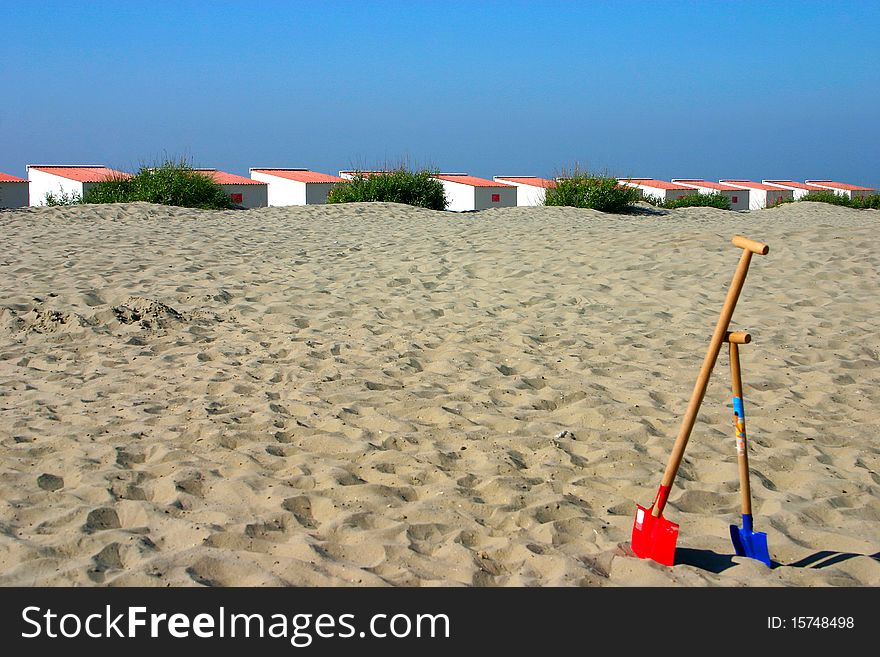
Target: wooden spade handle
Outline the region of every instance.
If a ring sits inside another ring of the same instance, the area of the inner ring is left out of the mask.
[[[747,344],[751,342],[751,335],[746,332],[727,332],[725,338],[725,342],[733,344]]]
[[[737,443],[738,463],[741,497],[741,513],[747,515],[751,515],[751,500],[747,442],[744,416],[737,419],[742,423],[742,437],[739,437],[741,427],[737,426]],[[740,362],[737,342],[731,342],[729,346],[729,356],[733,397],[742,401],[743,397]]]
[[[769,246],[741,236],[735,236],[732,241],[735,246],[744,249],[734,275],[694,388],[668,463],[661,482],[660,491],[655,499],[652,511],[653,517],[659,517],[665,506],[669,490],[675,478],[681,462],[701,404],[704,397],[710,376],[724,340],[737,302],[745,280],[753,252],[762,255],[769,252]]]
[[[769,246],[765,244],[746,238],[747,237],[737,235],[733,237],[732,242],[735,246],[752,252],[759,255],[767,255],[769,252]]]

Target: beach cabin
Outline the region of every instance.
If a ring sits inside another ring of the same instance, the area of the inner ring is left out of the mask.
[[[651,197],[660,202],[674,201],[686,196],[694,194],[695,190],[694,188],[678,184],[655,179],[643,178],[619,178],[618,182],[623,185],[636,188],[640,191],[643,198]]]
[[[826,191],[831,191],[838,195],[843,196],[850,199],[867,197],[875,193],[874,189],[855,185],[827,180],[806,180],[804,183],[818,187]]]
[[[494,182],[516,186],[516,206],[543,206],[545,199],[546,189],[551,188],[556,186],[556,181],[534,176],[493,176]]]
[[[792,191],[794,200],[798,200],[804,196],[812,192],[817,192],[830,191],[820,187],[806,184],[791,180],[762,180],[762,183],[773,187]]]
[[[210,168],[198,168],[194,170],[206,175],[221,186],[233,204],[248,209],[268,206],[268,183]]]
[[[50,193],[57,196],[62,194],[82,196],[97,183],[118,176],[129,177],[129,174],[111,169],[102,165],[27,165],[27,169],[29,185],[29,205],[34,206],[45,205],[46,195]]]
[[[789,199],[793,200],[793,191],[747,180],[735,179],[721,179],[720,183],[748,189],[750,201],[749,210],[756,210],[773,207],[784,199]]]
[[[698,179],[672,179],[672,182],[695,189],[703,194],[708,194],[719,193],[730,199],[731,207],[732,210],[748,210],[750,207],[750,194],[748,189],[741,187],[735,186]]]
[[[0,172],[0,209],[4,209],[25,207],[29,205],[29,185],[28,181],[11,175]]]
[[[250,168],[251,179],[267,183],[268,187],[268,205],[272,207],[298,205],[324,204],[331,189],[337,184],[344,181],[343,178],[312,171],[304,168]]]
[[[465,173],[441,173],[432,177],[440,181],[443,185],[447,203],[447,210],[457,212],[475,211],[492,208],[503,207],[513,207],[517,205],[517,187],[515,186],[471,176]]]

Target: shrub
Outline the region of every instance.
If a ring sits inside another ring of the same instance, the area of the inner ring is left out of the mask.
[[[792,198],[784,198],[775,203],[774,207],[784,204],[804,201],[808,201],[825,203],[857,209],[880,209],[880,194],[874,194],[864,197],[849,198],[830,191],[823,191],[819,192],[813,191],[803,196],[796,201]]]
[[[134,175],[130,177],[116,176],[96,184],[86,192],[82,200],[86,203],[112,203],[140,201],[167,205],[205,209],[227,209],[235,207],[220,185],[203,173],[195,170],[183,160],[176,161],[168,160],[156,167],[143,167]]]
[[[731,203],[728,197],[720,193],[703,194],[696,192],[677,199],[666,201],[663,205],[664,208],[670,209],[684,207],[712,207],[727,210],[731,210]]]
[[[620,184],[615,177],[593,175],[575,168],[573,174],[557,176],[556,186],[546,189],[544,206],[566,206],[591,209],[611,213],[626,213],[634,203],[640,200],[640,192],[636,188]]]
[[[868,196],[854,199],[852,201],[852,207],[863,209],[880,209],[880,194],[873,194]]]
[[[47,206],[66,206],[75,205],[83,203],[83,197],[77,192],[72,192],[68,193],[60,190],[59,193],[47,192],[44,198],[44,204]]]
[[[118,203],[130,201],[131,191],[131,184],[128,176],[114,174],[113,176],[98,183],[86,191],[81,202],[90,203]]]
[[[336,184],[330,192],[327,199],[327,203],[370,202],[390,202],[399,203],[436,210],[444,210],[447,205],[444,188],[441,182],[432,177],[437,173],[426,170],[412,171],[402,167],[379,173],[355,172],[353,180]]]
[[[824,192],[811,192],[801,197],[800,201],[806,201],[821,202],[859,209],[880,209],[880,195],[875,194],[864,197],[858,197],[851,199],[845,196],[836,194],[830,191]]]
[[[813,191],[801,197],[800,201],[807,201],[828,203],[830,204],[846,206],[852,206],[851,200],[845,196],[839,195],[831,191],[827,191],[817,192]]]

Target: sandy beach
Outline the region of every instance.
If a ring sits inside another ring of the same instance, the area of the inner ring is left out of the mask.
[[[510,208],[458,215],[383,203],[210,212],[140,204],[0,211],[0,585],[628,586],[880,586],[880,267],[880,211],[798,203],[745,214],[693,207],[657,216],[617,216],[570,208]],[[754,342],[741,348],[756,529],[766,532],[775,569],[733,554],[727,526],[741,522],[726,348],[722,350],[665,515],[680,524],[679,563],[673,569],[628,555],[635,504],[651,505],[740,252],[729,242],[736,233],[770,244],[770,255],[754,260],[731,327],[751,332]]]

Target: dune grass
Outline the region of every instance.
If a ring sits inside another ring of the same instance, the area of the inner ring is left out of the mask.
[[[408,170],[403,165],[391,170],[379,172],[355,171],[353,180],[336,184],[328,195],[327,203],[371,202],[391,202],[437,210],[445,210],[447,201],[442,183],[432,177],[437,173],[426,169],[416,171]]]
[[[831,191],[824,191],[820,192],[812,191],[801,197],[798,201],[819,202],[837,205],[852,207],[852,203],[850,199],[844,196],[835,193]]]
[[[799,199],[799,201],[804,201],[821,202],[826,203],[859,209],[880,209],[880,195],[875,194],[864,197],[858,197],[851,199],[846,196],[839,195],[831,191],[824,192],[810,192]]]
[[[851,207],[862,209],[876,209],[880,210],[880,194],[873,194],[865,197],[853,199]]]
[[[544,206],[565,206],[589,209],[610,213],[628,213],[636,202],[640,200],[640,192],[635,188],[620,184],[616,178],[603,174],[590,174],[576,166],[570,173],[563,169],[556,179],[556,186],[546,189]]]
[[[138,172],[132,176],[114,176],[96,184],[85,193],[82,199],[82,203],[121,203],[138,201],[175,206],[205,209],[229,209],[235,207],[220,185],[216,183],[208,176],[196,170],[184,159],[166,161],[156,166],[142,166]]]
[[[858,197],[851,199],[845,196],[837,194],[831,191],[823,191],[819,192],[813,191],[803,196],[796,201],[792,198],[783,198],[774,205],[779,205],[806,201],[809,202],[819,202],[824,203],[857,209],[880,209],[880,194],[874,194],[863,197]]]
[[[726,196],[719,193],[704,194],[698,192],[694,192],[678,199],[673,199],[664,202],[659,206],[668,209],[687,207],[712,207],[725,210],[731,210],[731,200]]]
[[[83,196],[77,192],[69,192],[59,191],[57,194],[52,192],[47,192],[44,197],[43,201],[45,206],[66,206],[77,205],[83,203]]]

